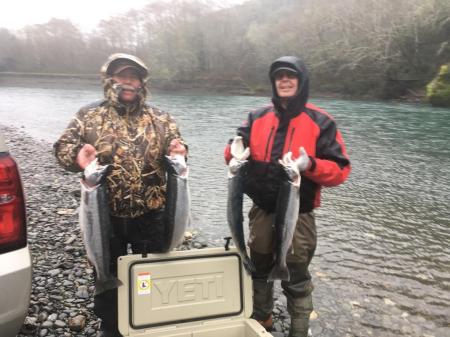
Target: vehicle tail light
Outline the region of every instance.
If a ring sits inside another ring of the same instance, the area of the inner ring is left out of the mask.
[[[21,181],[16,163],[12,157],[7,154],[2,154],[0,157],[0,253],[6,252],[20,248],[25,247],[27,243],[26,225],[25,204]]]

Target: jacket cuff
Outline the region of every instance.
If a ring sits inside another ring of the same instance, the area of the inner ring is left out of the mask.
[[[315,170],[317,164],[315,158],[311,156],[309,156],[310,162],[310,166],[308,170],[308,172],[311,172]]]

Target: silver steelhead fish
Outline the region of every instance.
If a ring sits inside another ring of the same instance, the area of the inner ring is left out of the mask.
[[[166,156],[167,168],[167,178],[166,203],[164,212],[165,230],[165,244],[164,251],[166,252],[171,250],[181,243],[184,237],[185,231],[189,223],[190,217],[190,194],[188,182],[188,168],[184,156],[180,155],[176,155],[174,156]]]
[[[299,193],[301,178],[296,161],[292,159],[292,153],[290,152],[284,155],[282,160],[279,161],[283,168],[286,174],[286,180],[281,184],[278,196],[275,220],[275,238],[276,248],[275,263],[268,277],[269,281],[278,279],[288,281],[290,277],[289,271],[286,263],[286,259],[288,252],[291,247],[294,234],[299,215],[300,197]]]
[[[105,180],[109,166],[104,166],[98,165],[97,158],[84,169],[84,178],[80,180],[81,186],[81,202],[79,212],[79,222],[83,235],[83,239],[88,259],[95,268],[96,276],[95,293],[99,294],[107,290],[116,288],[120,285],[120,281],[110,272],[110,258],[109,249],[111,234],[111,228]]]
[[[256,270],[247,252],[244,234],[243,222],[243,198],[244,194],[243,189],[243,173],[248,162],[246,159],[250,156],[250,152],[249,148],[244,149],[242,137],[236,135],[231,146],[231,150],[232,158],[229,163],[228,182],[227,213],[227,220],[233,241],[243,261],[244,267],[250,274]]]

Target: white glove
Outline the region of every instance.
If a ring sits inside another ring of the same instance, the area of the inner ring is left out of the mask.
[[[236,160],[241,161],[246,160],[250,155],[250,147],[244,148],[243,140],[241,136],[235,136],[235,137],[231,145],[231,149],[230,150],[231,154]]]
[[[306,171],[306,170],[310,168],[311,162],[310,164],[310,159],[304,147],[300,147],[299,151],[300,155],[295,161],[298,168],[300,172]]]
[[[232,157],[228,164],[229,169],[228,174],[229,178],[233,177],[238,171],[241,166],[245,163],[247,159],[250,155],[250,147],[244,148],[243,140],[241,136],[236,136],[232,142],[230,150]]]

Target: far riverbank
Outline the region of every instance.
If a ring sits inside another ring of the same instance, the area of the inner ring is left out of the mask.
[[[151,90],[160,91],[183,92],[206,94],[239,95],[246,96],[266,96],[270,97],[272,93],[269,82],[259,86],[255,89],[248,85],[242,79],[200,78],[186,80],[174,79],[158,79],[150,77],[149,84]],[[31,86],[48,87],[57,86],[61,79],[72,84],[68,85],[74,88],[87,87],[98,87],[101,83],[100,74],[62,74],[40,73],[0,72],[0,86]],[[378,100],[380,99],[370,95],[365,95],[357,96],[325,91],[315,88],[310,89],[310,96],[325,98],[369,100]],[[391,100],[414,103],[426,103],[425,89],[413,91],[409,90],[405,95]]]

